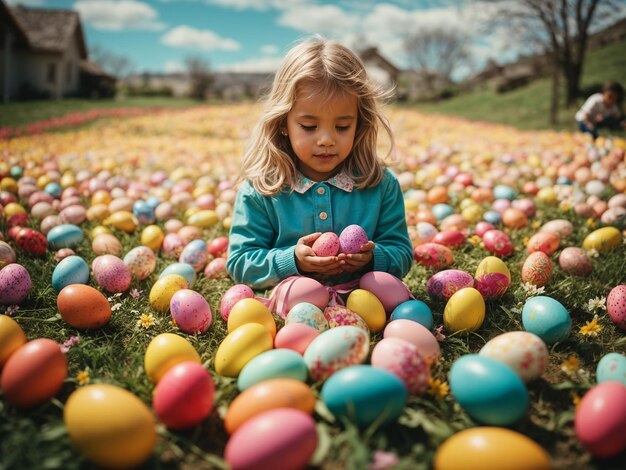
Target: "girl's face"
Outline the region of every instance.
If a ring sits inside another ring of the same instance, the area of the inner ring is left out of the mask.
[[[353,146],[357,123],[357,97],[349,94],[340,94],[328,100],[316,94],[311,94],[307,86],[302,86],[299,90],[294,104],[287,116],[287,131],[291,146],[298,160],[297,165],[299,170],[308,178],[317,182],[323,181],[335,175],[339,170],[340,165],[349,155]]]
[[[603,99],[604,103],[607,107],[611,107],[616,104],[617,100],[617,96],[614,92],[610,91],[604,91],[603,94]]]

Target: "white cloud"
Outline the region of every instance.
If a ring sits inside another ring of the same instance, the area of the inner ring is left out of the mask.
[[[166,73],[177,73],[186,71],[186,68],[184,64],[178,61],[174,61],[172,60],[170,61],[166,61],[164,64],[163,68]]]
[[[276,55],[279,51],[279,50],[278,46],[269,44],[267,45],[263,45],[260,49],[261,53],[265,55]]]
[[[265,10],[272,9],[283,10],[296,7],[310,3],[310,1],[304,0],[205,0],[207,3],[227,8],[239,10],[253,9],[254,10]]]
[[[248,60],[230,64],[226,64],[216,68],[221,71],[234,72],[265,72],[269,73],[274,72],[278,69],[282,61],[283,57],[266,57],[264,58]]]
[[[209,30],[200,30],[186,25],[182,25],[171,30],[161,37],[161,43],[173,47],[190,48],[204,51],[223,50],[229,50],[231,51],[240,49],[240,44],[235,40],[228,38],[223,38],[213,31]]]
[[[350,14],[338,7],[333,5],[306,5],[308,6],[296,7],[285,10],[278,19],[278,24],[308,33],[315,33],[326,34],[335,36],[343,32],[352,30],[358,27],[358,17]]]
[[[138,30],[161,30],[165,28],[164,23],[158,21],[158,12],[148,4],[143,2],[132,0],[79,0],[72,7],[80,13],[82,21],[91,25],[96,29],[113,31],[117,31],[133,29]]]

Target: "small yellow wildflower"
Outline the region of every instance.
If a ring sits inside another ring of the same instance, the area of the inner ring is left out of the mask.
[[[580,328],[579,333],[586,336],[596,337],[601,330],[602,332],[602,326],[598,324],[598,316],[594,314],[594,318],[590,321],[588,321],[585,325]]]
[[[590,228],[595,228],[597,224],[597,222],[592,218],[588,218],[586,221],[586,226]]]
[[[568,357],[565,361],[561,363],[560,367],[562,371],[569,375],[575,375],[580,368],[580,362],[578,358],[574,355]]]
[[[156,321],[153,315],[151,314],[142,314],[140,319],[137,322],[137,326],[140,326],[146,329],[150,328]]]
[[[572,401],[574,405],[575,409],[577,409],[580,403],[581,399],[581,398],[576,392],[572,393]]]
[[[568,204],[565,203],[560,205],[560,210],[564,212],[566,212],[570,210],[571,208],[572,207]]]
[[[524,246],[527,246],[530,239],[527,235],[526,237],[524,237],[522,241]]]
[[[449,392],[449,385],[445,382],[443,382],[439,379],[434,379],[431,377],[429,381],[428,388],[426,392],[430,395],[434,397],[439,400],[447,396]]]
[[[78,373],[76,377],[80,386],[87,385],[90,381],[90,377],[88,369],[84,369],[84,370]]]
[[[540,227],[541,226],[541,222],[537,220],[535,220],[531,222],[531,228],[536,229]]]
[[[476,246],[481,243],[482,239],[477,235],[474,235],[469,238],[469,242],[474,246]]]

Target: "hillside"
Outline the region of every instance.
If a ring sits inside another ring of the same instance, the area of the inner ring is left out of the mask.
[[[440,114],[461,116],[469,119],[491,121],[510,125],[523,129],[537,129],[549,127],[549,115],[551,78],[541,78],[524,87],[502,94],[495,93],[495,85],[490,86],[437,103],[417,104],[416,108],[421,111]],[[583,91],[579,99],[580,105],[587,95],[598,90],[604,81],[610,79],[619,80],[623,83],[626,76],[626,40],[588,52],[581,84]],[[574,114],[578,106],[567,109],[561,109],[559,113],[559,122],[558,129],[575,130]]]

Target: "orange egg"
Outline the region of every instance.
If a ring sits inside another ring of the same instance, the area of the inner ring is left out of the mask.
[[[112,201],[112,197],[108,191],[104,189],[100,189],[100,190],[95,191],[93,195],[92,194],[91,203],[92,205],[103,204],[107,205]]]
[[[446,187],[442,186],[435,186],[428,191],[427,196],[427,202],[434,205],[440,203],[444,203],[448,201],[448,192]]]
[[[539,232],[532,236],[528,242],[526,249],[529,254],[537,251],[541,251],[545,253],[549,256],[553,254],[560,246],[560,235],[556,232],[547,231],[543,232]]]
[[[59,344],[50,339],[38,338],[25,344],[12,354],[4,366],[0,380],[0,387],[6,400],[15,406],[21,408],[28,408],[44,403],[59,392],[67,375],[67,363],[65,355],[61,351]]]
[[[57,299],[57,306],[63,320],[75,328],[80,329],[90,329],[102,327],[109,322],[111,315],[111,310],[110,305],[106,298],[100,291],[90,286],[82,284],[72,284],[63,288],[59,293]]]
[[[528,224],[528,220],[526,215],[519,209],[508,207],[502,214],[502,220],[505,226],[512,228],[520,228],[524,227]]]
[[[422,209],[417,212],[416,217],[417,222],[427,222],[433,225],[434,226],[436,226],[438,222],[436,218],[429,209]]]

